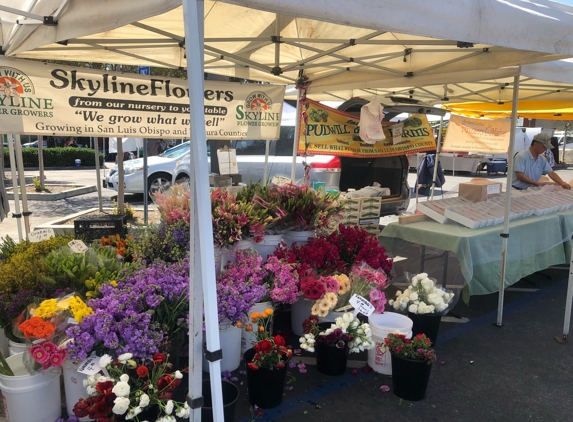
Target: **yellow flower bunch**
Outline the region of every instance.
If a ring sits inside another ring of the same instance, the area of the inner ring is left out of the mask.
[[[85,316],[91,315],[94,313],[92,309],[83,302],[84,301],[77,297],[72,297],[69,301],[69,308],[73,315],[76,322],[81,322]]]
[[[34,316],[37,316],[41,318],[48,319],[52,318],[57,312],[62,311],[58,306],[57,299],[46,299],[32,312]]]
[[[351,287],[351,282],[348,276],[344,274],[339,274],[337,275],[333,275],[332,277],[337,281],[339,286],[338,295],[341,295],[346,293],[350,291]]]

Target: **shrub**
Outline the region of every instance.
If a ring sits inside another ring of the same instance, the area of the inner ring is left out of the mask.
[[[80,159],[83,166],[95,166],[95,153],[93,149],[86,148],[66,147],[61,148],[47,148],[43,149],[44,167],[71,167],[75,166],[75,160]],[[39,167],[38,152],[38,148],[22,148],[22,151],[24,167]],[[8,148],[4,146],[4,164],[5,168],[10,168]],[[100,161],[100,165],[103,165],[104,159],[103,154],[99,152]]]

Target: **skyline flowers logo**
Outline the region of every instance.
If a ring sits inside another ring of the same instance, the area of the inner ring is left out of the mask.
[[[249,111],[260,112],[269,111],[272,106],[272,101],[269,96],[265,93],[261,91],[255,91],[248,95],[245,101],[245,110]]]
[[[35,92],[33,84],[30,78],[26,74],[19,70],[11,67],[0,67],[0,96],[9,98],[14,97],[19,97],[25,94],[34,94]]]

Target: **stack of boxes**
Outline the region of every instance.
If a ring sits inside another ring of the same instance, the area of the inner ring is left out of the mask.
[[[365,197],[363,198],[353,198],[345,200],[346,204],[343,213],[343,218],[340,224],[349,225],[355,225],[364,229],[369,233],[375,236],[378,236],[380,232],[379,228],[380,210],[382,197]]]

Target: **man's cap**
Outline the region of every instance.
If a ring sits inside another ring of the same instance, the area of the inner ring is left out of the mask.
[[[536,134],[532,140],[542,144],[547,148],[545,149],[550,149],[554,148],[550,141],[550,137],[545,133],[541,132],[541,133]]]

